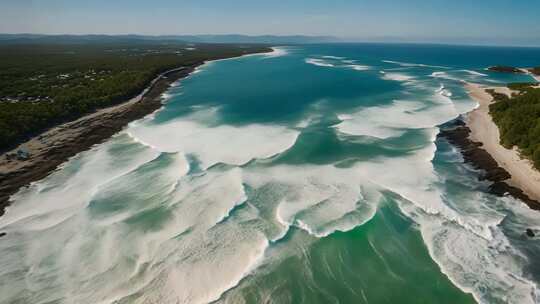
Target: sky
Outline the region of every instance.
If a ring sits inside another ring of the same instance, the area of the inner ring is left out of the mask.
[[[540,6],[537,0],[296,0],[280,1],[262,0],[164,0],[158,1],[116,0],[0,0],[0,33],[84,34],[142,34],[146,35],[203,34],[293,35],[291,34],[336,36],[352,41],[397,41],[517,45],[540,45]]]

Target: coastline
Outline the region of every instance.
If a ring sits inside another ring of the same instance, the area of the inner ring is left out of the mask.
[[[530,161],[521,157],[517,148],[511,150],[504,147],[500,144],[500,133],[489,112],[489,106],[493,102],[493,98],[485,89],[493,89],[499,93],[508,95],[512,93],[508,88],[489,88],[473,83],[465,83],[465,88],[471,98],[478,102],[478,107],[467,114],[463,122],[451,130],[443,130],[440,135],[446,138],[453,144],[459,147],[466,162],[470,163],[476,168],[484,171],[480,178],[494,183],[489,187],[490,192],[499,196],[509,195],[521,200],[534,210],[540,210],[540,172],[536,170]]]
[[[199,67],[209,62],[267,53],[270,52],[260,52],[206,61],[202,61],[186,66],[179,67],[165,72],[155,77],[140,94],[123,103],[101,109],[70,122],[64,123],[51,128],[21,144],[13,149],[0,155],[0,216],[2,216],[9,205],[11,196],[30,183],[43,179],[54,171],[63,163],[77,154],[90,149],[95,145],[103,142],[119,132],[132,121],[140,119],[162,107],[162,94],[169,89],[173,83],[190,75]],[[21,147],[30,153],[31,157],[25,160],[15,159],[8,159],[8,154],[16,153]]]
[[[532,72],[531,69],[527,68],[523,69],[524,68],[520,69],[522,71],[527,75],[531,76],[536,81],[540,83],[540,75],[537,75]]]

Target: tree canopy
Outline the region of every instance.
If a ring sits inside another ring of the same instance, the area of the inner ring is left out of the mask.
[[[531,159],[537,169],[540,169],[540,89],[522,85],[515,85],[511,88],[519,88],[522,92],[510,98],[506,95],[498,94],[493,94],[496,102],[490,106],[490,112],[501,133],[501,144],[507,148],[518,147],[523,155]]]

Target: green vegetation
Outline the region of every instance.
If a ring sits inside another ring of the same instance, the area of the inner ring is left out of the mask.
[[[535,82],[524,82],[522,83],[514,83],[508,84],[508,88],[509,88],[512,90],[521,91],[531,87],[531,86],[535,86],[539,84]]]
[[[4,150],[29,137],[53,125],[77,118],[96,109],[125,101],[139,94],[159,74],[170,69],[198,64],[206,60],[230,57],[267,50],[261,46],[220,45],[204,44],[190,45],[178,42],[152,42],[143,41],[126,43],[52,44],[0,44],[0,150]]]
[[[502,94],[493,94],[496,102],[490,106],[490,112],[501,133],[501,144],[507,148],[518,147],[523,155],[529,158],[533,161],[536,168],[540,169],[540,89],[528,87],[521,87],[521,92],[510,98]]]

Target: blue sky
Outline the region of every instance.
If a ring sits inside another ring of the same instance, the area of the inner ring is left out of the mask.
[[[227,34],[234,33],[255,35],[262,34],[286,35],[291,34],[326,35],[344,37],[350,40],[392,40],[446,42],[472,42],[498,44],[519,44],[540,45],[540,6],[537,0],[343,0],[291,0],[287,1],[231,0],[165,0],[161,1],[117,0],[0,0],[0,32],[6,33],[105,34],[124,34],[131,33],[156,35],[165,34]]]

